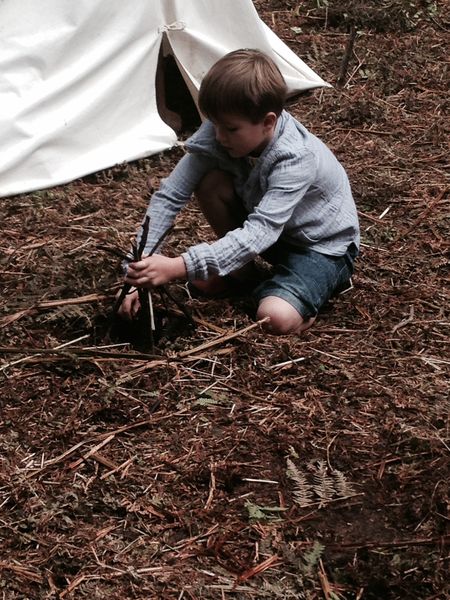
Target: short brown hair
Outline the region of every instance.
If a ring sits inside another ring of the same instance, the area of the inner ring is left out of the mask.
[[[240,49],[227,54],[214,64],[205,76],[200,87],[198,102],[201,111],[208,119],[216,119],[225,114],[232,114],[246,118],[255,123],[260,122],[268,112],[274,112],[278,117],[283,109],[287,93],[287,86],[281,73],[273,60],[261,51],[253,49]]]

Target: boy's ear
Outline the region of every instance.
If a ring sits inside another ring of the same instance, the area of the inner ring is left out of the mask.
[[[273,128],[276,123],[277,119],[277,115],[273,112],[270,112],[265,115],[263,122],[264,127],[269,129]]]

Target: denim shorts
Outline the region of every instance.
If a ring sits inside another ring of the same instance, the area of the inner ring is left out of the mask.
[[[352,243],[343,256],[334,256],[322,254],[308,248],[297,248],[282,242],[278,242],[262,255],[264,259],[271,263],[274,267],[274,273],[270,278],[264,281],[254,290],[253,295],[258,304],[266,296],[275,296],[285,300],[294,307],[305,320],[316,316],[323,305],[331,298],[349,287],[351,276],[353,272],[353,264],[358,252],[356,245]]]

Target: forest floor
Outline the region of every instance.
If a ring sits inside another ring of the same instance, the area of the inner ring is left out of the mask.
[[[349,173],[360,216],[362,243],[352,288],[326,309],[303,337],[269,337],[250,318],[247,300],[192,300],[182,284],[171,285],[170,290],[189,309],[198,327],[191,329],[171,301],[154,358],[139,353],[111,328],[113,297],[120,285],[119,261],[99,248],[103,243],[127,249],[147,206],[146,180],[165,178],[183,153],[180,148],[91,175],[64,186],[0,200],[1,357],[0,470],[0,595],[4,600],[65,599],[267,599],[442,600],[448,597],[449,452],[449,280],[448,79],[448,24],[444,2],[391,0],[361,2],[256,0],[258,14],[307,64],[335,87],[307,94],[290,107],[291,112],[332,148]],[[166,246],[173,256],[211,234],[194,201],[179,217]],[[347,50],[354,29],[354,47]],[[156,307],[165,309],[155,293]]]

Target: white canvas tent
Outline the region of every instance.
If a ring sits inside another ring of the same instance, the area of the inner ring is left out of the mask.
[[[276,60],[292,92],[328,85],[299,59],[259,18],[251,0],[108,0],[1,0],[0,5],[0,196],[7,196],[61,184],[121,162],[133,160],[172,147],[177,141],[177,135],[159,116],[156,103],[155,78],[161,46],[172,54],[194,100],[202,78],[211,65],[227,52],[241,47],[258,48],[268,53]]]

